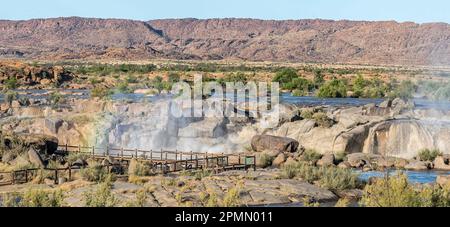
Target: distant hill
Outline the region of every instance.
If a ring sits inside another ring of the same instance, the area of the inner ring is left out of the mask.
[[[0,58],[16,58],[58,60],[67,59],[112,59],[135,60],[156,58],[209,60],[238,59],[253,61],[279,61],[302,62],[341,63],[391,64],[406,65],[450,65],[450,24],[440,23],[417,24],[410,23],[313,20],[296,20],[280,21],[245,19],[211,19],[207,20],[189,19],[177,19],[142,21],[111,19],[95,19],[72,17],[70,18],[40,19],[21,21],[0,21]]]

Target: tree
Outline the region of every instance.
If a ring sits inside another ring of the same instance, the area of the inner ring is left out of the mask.
[[[391,92],[390,97],[393,98],[400,98],[405,100],[410,99],[414,96],[413,95],[416,91],[417,87],[412,81],[408,80],[407,81],[403,81],[396,87],[394,91]]]
[[[293,79],[298,77],[298,75],[296,71],[294,69],[290,68],[287,68],[283,69],[277,73],[276,74],[273,80],[273,82],[277,82],[281,84],[282,85],[291,82]]]
[[[316,89],[319,89],[325,82],[324,75],[323,75],[321,70],[315,70],[314,81],[314,85]]]
[[[323,98],[343,98],[347,97],[347,88],[345,82],[342,80],[337,79],[333,79],[321,87],[320,88],[318,95],[318,97]]]

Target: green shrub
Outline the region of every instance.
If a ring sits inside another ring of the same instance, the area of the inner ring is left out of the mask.
[[[86,191],[83,195],[85,202],[86,207],[114,207],[118,205],[119,201],[112,192],[111,187],[113,186],[107,182],[105,182],[98,185],[96,190],[91,190],[87,192]]]
[[[18,86],[18,79],[17,81],[16,77],[12,77],[8,78],[4,83],[5,83],[5,88],[8,89],[16,89]]]
[[[2,196],[1,201],[2,203],[0,207],[20,207],[20,203],[22,199],[22,196],[18,193],[7,193]]]
[[[389,97],[393,99],[396,98],[400,98],[405,100],[410,99],[414,96],[413,95],[416,91],[417,87],[413,82],[408,80],[409,81],[403,81],[398,85],[394,85],[393,91],[389,94]]]
[[[239,186],[235,186],[237,187],[230,188],[225,195],[222,202],[222,207],[237,207],[241,204],[240,199],[240,188]]]
[[[388,89],[386,85],[380,80],[376,78],[371,80],[366,80],[360,75],[359,74],[355,80],[354,79],[353,86],[353,93],[354,91],[353,97],[360,98],[382,98],[386,96],[387,89]]]
[[[276,73],[276,74],[273,80],[273,82],[277,82],[280,83],[281,87],[283,87],[283,85],[288,83],[292,81],[293,79],[298,78],[298,75],[295,69],[290,68],[286,68]]]
[[[404,174],[400,174],[393,177],[388,177],[377,179],[372,185],[367,185],[364,191],[362,199],[359,203],[363,206],[370,207],[446,207],[450,206],[450,191],[448,187],[442,188],[436,185],[420,187],[416,188],[412,185],[408,183],[408,177]]]
[[[131,176],[135,176],[142,177],[149,176],[153,174],[152,168],[146,164],[138,161],[136,159],[132,159],[130,162],[128,169],[128,174]]]
[[[421,162],[422,161],[428,161],[433,162],[437,157],[443,155],[441,154],[443,153],[436,149],[431,150],[429,149],[424,149],[419,152],[418,156]]]
[[[307,94],[306,92],[302,90],[297,89],[292,92],[292,96],[297,97],[301,97],[306,95]]]
[[[87,153],[71,152],[70,152],[68,156],[67,156],[65,160],[70,164],[74,163],[75,161],[80,160],[86,161],[90,156],[91,155]]]
[[[359,187],[360,183],[358,179],[358,175],[349,170],[340,169],[335,167],[317,167],[304,162],[299,162],[286,165],[283,168],[283,176],[291,179],[295,177],[299,177],[304,180],[310,183],[318,182],[321,187],[326,188],[330,190],[340,190],[353,189]]]
[[[314,113],[314,111],[310,109],[304,109],[303,111],[302,109],[300,116],[304,119],[313,119]]]
[[[358,176],[352,172],[352,170],[336,168],[334,167],[321,167],[319,171],[320,171],[320,177],[319,182],[320,186],[326,188],[330,190],[338,190],[352,189],[356,188],[360,185],[359,183]]]
[[[343,98],[347,97],[347,87],[344,81],[342,80],[336,79],[332,79],[334,80],[329,81],[319,89],[318,96],[318,97],[323,98]]]
[[[114,176],[108,173],[107,169],[102,166],[98,164],[91,166],[84,168],[80,170],[80,174],[83,180],[84,180],[92,182],[101,182],[110,181],[114,179]]]
[[[346,152],[342,151],[343,152],[337,152],[334,154],[335,158],[335,160],[338,164],[339,163],[345,160],[346,156],[347,156]]]
[[[98,78],[99,77],[94,76],[96,77],[91,77],[89,80],[89,82],[93,85],[99,84],[99,83],[103,82],[103,80]]]
[[[63,206],[63,202],[64,198],[63,192],[59,190],[53,191],[49,193],[41,190],[29,190],[24,194],[23,199],[21,202],[21,207],[59,207]]]
[[[127,94],[132,92],[132,89],[129,88],[129,85],[127,81],[122,81],[124,82],[120,82],[116,87],[116,88],[118,92],[123,94]]]
[[[316,121],[317,125],[318,125],[325,128],[329,128],[333,126],[334,125],[334,121],[328,117],[325,113],[321,112],[320,112],[313,114],[313,119]]]
[[[181,78],[181,76],[177,73],[171,72],[173,73],[169,73],[168,78],[168,82],[171,83],[175,83],[180,82]]]
[[[110,97],[113,93],[110,89],[102,87],[95,87],[95,88],[91,90],[91,92],[90,96],[93,98],[97,98],[106,99],[110,98]]]
[[[312,164],[314,164],[322,158],[322,155],[316,151],[311,149],[308,149],[302,154],[301,159],[303,161],[308,162]]]
[[[41,190],[27,190],[24,194],[16,193],[8,194],[3,198],[3,202],[2,206],[5,207],[62,207],[64,204],[63,199],[64,201],[64,193],[60,190],[56,190],[49,192]]]
[[[314,71],[314,85],[316,89],[319,89],[325,82],[325,80],[324,75],[323,75],[321,70],[319,69]]]
[[[262,153],[259,158],[260,167],[262,168],[266,168],[272,165],[272,163],[274,159],[274,158],[267,154],[263,153]]]
[[[148,190],[146,189],[141,189],[137,191],[135,195],[135,200],[130,202],[125,203],[124,207],[144,207],[146,206],[146,202],[148,198]]]
[[[126,83],[130,83],[135,84],[133,83],[138,83],[139,81],[137,77],[133,75],[128,75],[126,78]]]

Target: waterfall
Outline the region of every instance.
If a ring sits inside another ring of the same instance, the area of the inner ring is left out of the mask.
[[[366,153],[379,154],[410,159],[416,156],[419,151],[423,149],[438,149],[445,153],[450,153],[450,126],[449,122],[436,120],[426,120],[407,119],[403,120],[393,120],[380,123],[370,129],[368,137],[365,142],[363,152]]]
[[[201,117],[174,117],[171,113],[172,100],[161,100],[153,103],[130,103],[119,105],[111,117],[105,118],[104,126],[98,130],[97,136],[105,138],[100,140],[102,144],[117,148],[149,150],[158,151],[162,149],[168,151],[179,151],[188,152],[192,151],[197,152],[226,153],[239,152],[239,146],[231,141],[229,137],[233,135],[228,133],[230,126],[226,118],[222,117],[213,118]]]

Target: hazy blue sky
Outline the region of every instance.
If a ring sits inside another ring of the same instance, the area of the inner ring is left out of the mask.
[[[14,19],[47,18],[51,17],[72,16],[107,18],[122,18],[143,20],[165,18],[184,18],[188,17],[201,18],[220,18],[229,17],[271,19],[297,19],[312,18],[335,19],[368,20],[389,20],[422,22],[445,22],[450,23],[450,1],[446,0],[8,0],[2,2],[0,9],[0,19]]]

